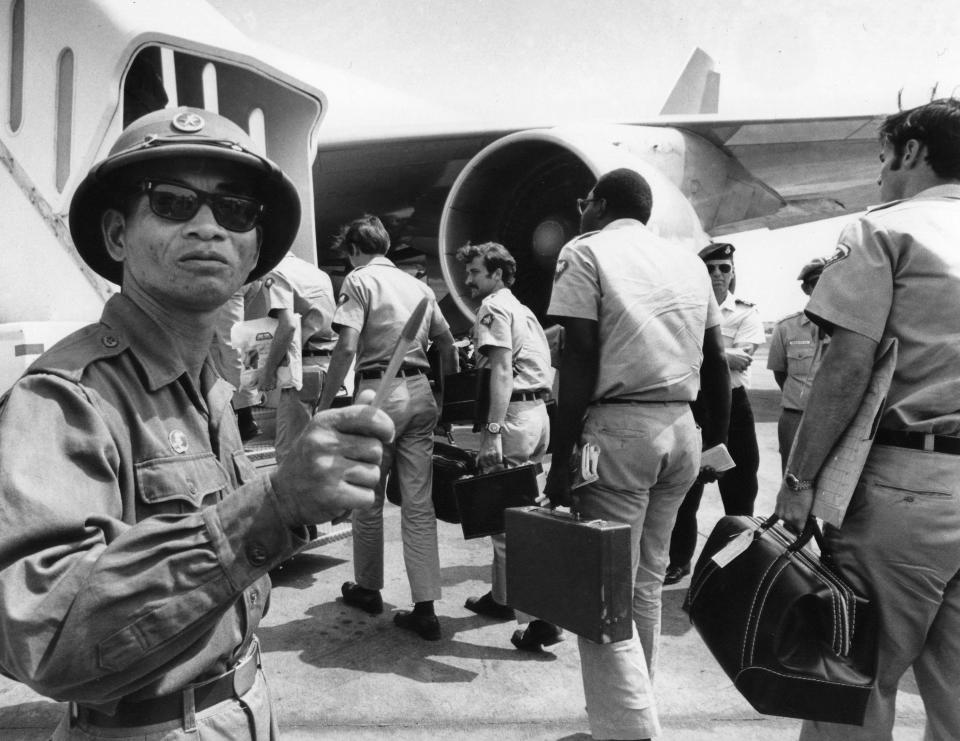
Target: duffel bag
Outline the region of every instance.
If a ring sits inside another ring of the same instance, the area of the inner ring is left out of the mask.
[[[877,642],[876,617],[872,604],[852,590],[830,567],[828,556],[820,557],[807,545],[815,535],[823,553],[822,535],[812,517],[801,535],[796,537],[779,525],[775,516],[765,521],[757,517],[725,516],[716,524],[696,564],[684,607],[705,643],[739,691],[759,713],[860,726],[874,680]]]

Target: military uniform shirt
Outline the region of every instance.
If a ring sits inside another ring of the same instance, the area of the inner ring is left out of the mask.
[[[638,220],[621,219],[609,224],[601,231],[585,235],[567,244],[559,255],[548,315],[588,319],[599,322],[599,377],[591,400],[622,396],[645,401],[694,401],[699,387],[699,370],[702,360],[702,345],[705,329],[720,324],[720,316],[707,271],[698,257],[656,236]]]
[[[898,358],[880,425],[884,428],[960,436],[960,247],[960,185],[942,185],[922,191],[912,198],[878,207],[847,226],[840,236],[837,253],[829,260],[806,309],[808,316],[827,327],[839,326],[879,342],[885,336],[897,337],[899,344]]]
[[[110,708],[121,698],[143,699],[180,690],[189,683],[223,674],[250,642],[270,595],[268,571],[306,543],[281,521],[279,503],[266,476],[258,474],[245,455],[230,403],[232,388],[218,376],[208,357],[197,389],[179,359],[164,353],[172,344],[165,332],[122,293],[109,299],[100,322],[75,333],[41,356],[3,399],[0,408],[0,480],[4,505],[0,509],[0,668],[46,696]]]
[[[727,298],[719,305],[722,317],[721,326],[725,348],[731,348],[747,343],[761,345],[765,342],[765,336],[758,309],[751,303],[736,298],[732,293],[728,293]],[[730,370],[731,388],[739,387],[750,388],[750,367],[743,371]]]
[[[513,375],[513,392],[551,389],[553,374],[549,347],[544,331],[531,310],[516,299],[511,290],[505,287],[485,297],[478,310],[474,328],[476,349],[480,351],[487,347],[505,348],[511,352]],[[490,363],[485,353],[479,352],[478,367],[488,367]]]
[[[336,342],[336,335],[332,328],[332,322],[335,309],[334,293],[330,277],[323,271],[298,257],[288,254],[264,279],[262,288],[265,298],[267,312],[274,310],[290,310],[300,315],[302,345],[305,350],[332,350]]]
[[[781,404],[783,408],[800,411],[804,410],[815,373],[820,364],[822,353],[829,341],[828,336],[820,340],[820,329],[801,311],[787,316],[778,322],[771,337],[767,365],[768,370],[786,373],[782,392]]]
[[[426,353],[428,339],[436,338],[449,328],[438,307],[434,293],[428,285],[398,268],[387,257],[377,256],[366,265],[356,268],[344,279],[334,319],[334,329],[350,327],[360,332],[356,360],[356,370],[386,367],[399,340],[403,326],[423,297],[429,298],[429,305],[424,319],[418,331],[416,342],[411,343],[403,362],[404,367],[430,368]]]

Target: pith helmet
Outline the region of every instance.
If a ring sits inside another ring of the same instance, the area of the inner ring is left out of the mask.
[[[301,209],[299,196],[293,183],[274,162],[257,153],[253,140],[235,123],[210,111],[186,107],[155,111],[135,120],[120,135],[105,159],[94,165],[73,196],[69,213],[69,226],[75,246],[86,263],[101,276],[117,284],[122,280],[122,264],[111,258],[103,241],[101,222],[103,211],[116,205],[115,187],[123,182],[122,176],[135,166],[139,169],[151,162],[177,157],[214,159],[237,163],[248,167],[256,183],[256,193],[265,205],[260,223],[263,234],[258,262],[247,279],[248,283],[264,275],[278,264],[291,245],[299,228]]]

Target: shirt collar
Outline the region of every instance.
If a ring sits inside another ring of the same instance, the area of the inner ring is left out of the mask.
[[[728,291],[727,297],[725,299],[720,305],[720,309],[730,311],[734,309],[735,307],[736,298],[732,292]]]
[[[613,221],[606,225],[602,230],[604,231],[614,229],[626,228],[630,227],[637,228],[646,228],[644,224],[638,220],[631,218],[621,218]]]
[[[493,300],[497,296],[501,294],[507,295],[511,293],[509,287],[505,286],[492,292],[482,299],[481,304],[487,303]]]
[[[949,183],[931,187],[924,190],[913,196],[914,199],[956,198],[960,200],[960,183]]]

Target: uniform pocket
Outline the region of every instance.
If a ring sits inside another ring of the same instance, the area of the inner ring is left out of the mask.
[[[144,461],[135,464],[135,473],[139,497],[143,502],[154,505],[170,502],[187,502],[196,507],[200,506],[204,498],[210,494],[226,489],[230,484],[227,474],[212,453],[204,453],[191,456],[181,455]]]

